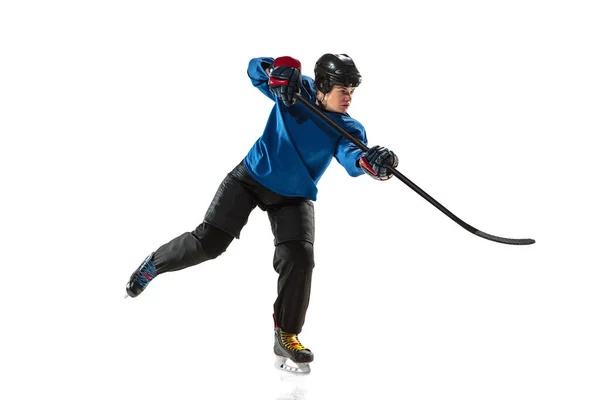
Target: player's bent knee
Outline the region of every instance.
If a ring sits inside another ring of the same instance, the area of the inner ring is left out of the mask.
[[[276,253],[276,258],[289,260],[297,267],[305,269],[312,269],[315,267],[313,245],[311,243],[304,241],[288,241],[290,242],[285,242],[277,246]]]
[[[194,236],[196,237],[198,245],[201,249],[201,251],[207,260],[214,259],[223,254],[233,240],[233,236],[218,228],[208,224],[204,223],[194,232]]]

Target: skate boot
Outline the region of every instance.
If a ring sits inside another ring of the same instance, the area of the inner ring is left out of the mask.
[[[292,334],[284,332],[278,327],[275,328],[275,338],[274,351],[276,355],[275,367],[285,371],[300,374],[307,374],[311,372],[309,363],[313,361],[314,357],[312,352],[301,344],[298,338],[297,334]],[[287,364],[288,359],[297,365],[294,366]]]
[[[146,287],[150,281],[156,277],[157,273],[152,258],[154,253],[150,254],[134,272],[131,276],[129,281],[126,286],[126,293],[125,298],[130,297],[135,297],[139,295]]]

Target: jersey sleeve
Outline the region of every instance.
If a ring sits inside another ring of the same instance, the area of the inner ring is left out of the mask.
[[[358,165],[358,161],[364,152],[346,138],[342,137],[338,143],[335,154],[336,159],[346,170],[349,175],[353,177],[356,177],[364,174],[364,171]],[[346,131],[361,142],[368,146],[368,143],[365,130],[363,126],[357,123],[350,127],[346,127]]]
[[[248,67],[248,75],[254,87],[258,88],[260,91],[272,100],[275,101],[275,96],[269,91],[268,82],[269,77],[264,69],[264,65],[270,65],[274,62],[274,58],[268,57],[261,57],[250,60]]]

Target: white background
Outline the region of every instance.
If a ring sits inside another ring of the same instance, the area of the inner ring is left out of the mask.
[[[598,195],[597,190],[600,72],[598,14],[591,1],[403,2],[383,7],[382,2],[218,2],[121,0],[117,1],[4,1],[0,7],[0,165],[1,169],[0,392],[1,399],[534,399],[599,399]],[[221,179],[243,158],[264,127],[272,103],[249,83],[245,70],[251,57],[290,55],[300,59],[308,76],[317,58],[325,52],[349,53],[364,76],[349,113],[365,125],[371,143],[391,147],[400,157],[399,170],[466,222],[495,236],[536,238],[536,245],[520,247],[497,244],[469,234],[396,179],[382,184],[364,177],[353,179],[335,161],[321,180],[316,210],[317,239],[311,303],[301,340],[316,353],[311,376],[298,379],[284,378],[273,368],[271,312],[278,278],[272,267],[273,243],[266,215],[257,209],[242,234],[221,258],[205,264],[159,277],[136,299],[123,299],[126,281],[148,252],[200,223]]]

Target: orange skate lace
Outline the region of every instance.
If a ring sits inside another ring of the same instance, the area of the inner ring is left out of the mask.
[[[297,336],[297,334],[292,334],[281,331],[281,339],[284,346],[289,349],[293,351],[296,351],[309,350],[301,344]]]

